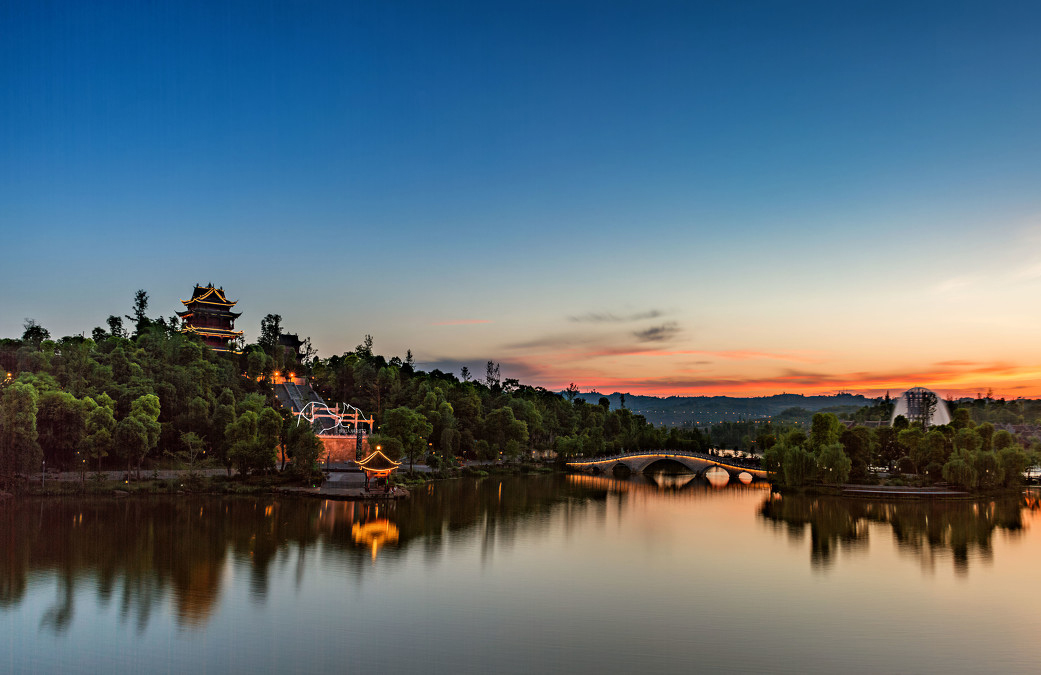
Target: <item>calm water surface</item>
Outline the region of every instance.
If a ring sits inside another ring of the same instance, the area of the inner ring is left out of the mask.
[[[180,498],[8,503],[0,514],[0,673],[459,672],[533,673],[742,671],[746,672],[1038,672],[1041,542],[1036,495],[996,503],[894,503],[771,496],[767,488],[736,486],[716,488],[690,477],[622,480],[549,475],[545,477],[448,481],[423,488],[406,502],[381,506],[270,497],[255,499]]]

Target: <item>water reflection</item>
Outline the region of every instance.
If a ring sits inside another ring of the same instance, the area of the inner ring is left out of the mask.
[[[838,550],[854,553],[867,551],[872,525],[888,525],[898,551],[919,559],[928,570],[940,559],[950,558],[956,571],[963,574],[968,571],[970,560],[987,561],[993,556],[992,540],[995,530],[1002,530],[1013,536],[1019,536],[1024,528],[1024,513],[1041,509],[1036,493],[1027,493],[1021,496],[983,502],[930,500],[889,501],[773,494],[761,504],[760,516],[796,541],[803,540],[808,528],[810,535],[810,559],[813,566],[822,567],[833,564]]]
[[[552,504],[569,499],[596,500],[598,490],[569,482],[562,476],[448,481],[418,489],[409,501],[382,503],[336,502],[270,496],[261,498],[159,497],[152,499],[39,500],[5,508],[0,515],[0,609],[18,605],[30,592],[30,582],[37,578],[57,590],[55,602],[43,613],[40,629],[60,633],[74,619],[76,591],[92,587],[103,604],[117,601],[121,618],[144,629],[158,603],[169,601],[179,626],[201,627],[211,618],[230,574],[246,574],[251,596],[260,603],[270,591],[272,563],[287,560],[289,551],[300,552],[296,564],[302,565],[304,553],[317,547],[360,577],[380,557],[391,565],[411,542],[421,543],[429,556],[441,556],[445,546],[461,537],[476,541],[490,554],[496,542],[506,542]]]
[[[422,487],[407,501],[383,503],[334,502],[271,496],[260,498],[174,497],[148,499],[44,500],[7,506],[0,514],[0,613],[31,598],[41,606],[38,629],[43,632],[64,633],[76,618],[76,601],[94,594],[101,605],[115,607],[122,622],[142,632],[160,607],[169,606],[175,624],[187,628],[206,627],[221,605],[222,596],[233,583],[247,585],[250,602],[261,603],[286,579],[302,584],[307,560],[342,570],[359,584],[376,570],[405,564],[408,553],[418,550],[427,564],[461,550],[478,551],[482,565],[502,549],[568,532],[590,521],[600,522],[636,510],[647,515],[639,536],[657,536],[656,524],[683,543],[683,533],[668,529],[665,510],[684,518],[706,517],[728,522],[727,532],[735,541],[755,538],[741,523],[758,517],[799,542],[809,534],[811,562],[819,567],[832,563],[838,550],[866,551],[871,533],[886,525],[899,551],[931,564],[945,556],[963,573],[972,561],[993,556],[992,537],[997,529],[1018,537],[1024,526],[1024,513],[1041,509],[1035,496],[983,503],[951,502],[913,502],[897,503],[771,495],[763,484],[744,485],[734,479],[722,490],[703,477],[663,474],[622,479],[581,475],[447,481]]]

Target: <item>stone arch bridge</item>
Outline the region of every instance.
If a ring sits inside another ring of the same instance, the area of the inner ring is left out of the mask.
[[[701,453],[678,451],[647,451],[596,458],[570,461],[565,463],[567,467],[573,470],[594,473],[611,474],[618,465],[624,466],[633,473],[642,473],[657,463],[666,461],[679,463],[699,476],[715,466],[727,471],[732,478],[739,478],[741,473],[747,473],[754,480],[767,480],[767,473],[762,469],[753,467],[751,463],[733,458],[717,457]]]

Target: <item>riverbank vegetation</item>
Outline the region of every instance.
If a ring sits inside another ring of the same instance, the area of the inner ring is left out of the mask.
[[[45,327],[27,318],[21,338],[0,339],[0,476],[10,479],[47,469],[89,472],[119,468],[135,479],[167,461],[183,467],[216,467],[246,475],[288,470],[309,481],[322,447],[312,432],[277,404],[272,383],[281,375],[306,376],[327,402],[351,404],[374,416],[377,433],[369,440],[397,459],[449,468],[460,458],[490,462],[542,456],[592,456],[644,449],[705,449],[709,445],[701,433],[659,430],[623,407],[611,410],[606,398],[594,406],[580,399],[575,386],[563,395],[500,376],[499,365],[489,361],[482,379],[464,369],[458,374],[418,369],[410,352],[403,358],[376,355],[369,335],[351,352],[319,359],[305,339],[302,353],[283,347],[281,317],[270,313],[263,318],[258,343],[239,345],[240,353],[218,353],[181,332],[177,316],[149,318],[147,292],[136,293],[131,315],[113,316],[90,333],[53,339]]]
[[[808,433],[796,428],[783,434],[765,448],[762,464],[777,484],[788,487],[799,487],[813,484],[870,483],[885,479],[892,485],[929,485],[943,483],[971,491],[988,491],[1017,488],[1022,484],[1025,470],[1041,463],[1041,445],[1035,440],[1026,441],[1007,429],[998,429],[990,422],[976,423],[969,408],[956,408],[950,424],[929,427],[898,417],[894,425],[872,427],[843,424],[834,414],[815,413]]]

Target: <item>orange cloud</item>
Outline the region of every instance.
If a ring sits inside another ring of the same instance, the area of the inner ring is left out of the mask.
[[[992,388],[999,397],[1004,390],[1010,396],[1041,396],[1041,365],[986,364],[971,362],[945,362],[928,369],[910,371],[833,373],[787,370],[771,376],[747,377],[730,374],[714,375],[704,371],[674,370],[668,375],[630,378],[609,375],[589,368],[576,369],[569,366],[533,367],[533,373],[549,389],[560,389],[573,380],[583,389],[607,392],[618,391],[662,396],[677,395],[737,395],[746,396],[769,395],[783,392],[809,394],[848,392],[876,396],[888,391],[895,394],[914,386],[926,386],[944,395],[958,396],[971,395]]]

